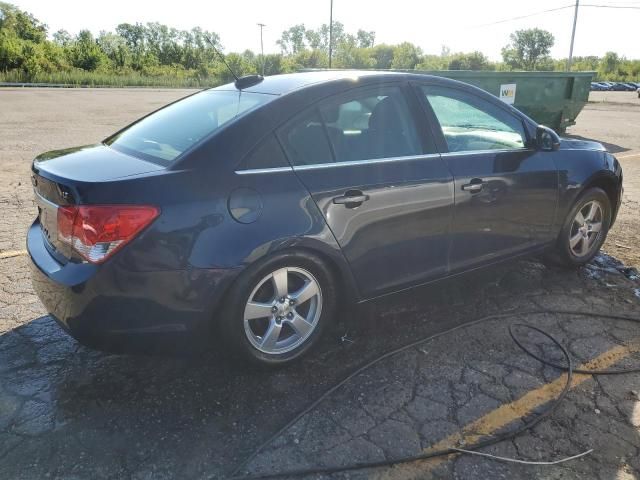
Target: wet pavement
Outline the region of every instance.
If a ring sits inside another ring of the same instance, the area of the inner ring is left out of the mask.
[[[633,293],[640,285],[636,272],[603,255],[580,271],[567,271],[533,259],[518,261],[385,299],[357,310],[332,330],[318,350],[295,366],[277,371],[250,371],[215,353],[172,357],[107,354],[84,348],[63,333],[47,315],[0,335],[0,478],[228,478],[258,447],[339,380],[379,355],[413,341],[490,314],[514,312],[514,316],[466,327],[388,358],[352,379],[267,445],[241,472],[261,475],[304,467],[330,467],[365,461],[392,460],[443,443],[479,437],[470,430],[479,419],[492,418],[480,433],[489,434],[516,428],[522,420],[492,413],[557,380],[561,372],[541,365],[517,349],[506,331],[509,323],[517,320],[541,326],[563,341],[578,362],[586,362],[640,337],[640,325],[623,322],[558,315],[521,316],[517,312],[541,308],[626,314],[640,317],[640,300]],[[486,450],[495,454],[531,460],[553,460],[593,448],[595,452],[582,459],[552,467],[512,465],[463,455],[439,461],[333,475],[337,478],[632,478],[640,474],[640,374],[611,377],[584,378],[552,417],[530,432]],[[541,338],[526,334],[547,358],[557,358],[560,353]],[[615,366],[639,364],[639,356],[632,351],[614,359]],[[524,418],[549,406],[544,399],[530,406]],[[1,260],[14,263],[13,272],[21,272],[25,257]]]

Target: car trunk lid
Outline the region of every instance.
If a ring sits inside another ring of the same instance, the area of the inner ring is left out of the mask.
[[[78,185],[85,187],[87,184],[108,182],[163,170],[163,166],[119,152],[104,145],[99,144],[49,152],[39,156],[34,160],[32,168],[32,181],[38,212],[38,218],[47,249],[60,263],[65,263],[70,259],[80,259],[68,244],[61,241],[58,234],[58,211],[60,207],[83,203],[78,194]],[[118,203],[118,199],[114,199],[113,203]]]

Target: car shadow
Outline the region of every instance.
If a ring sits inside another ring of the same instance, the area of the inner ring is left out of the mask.
[[[385,298],[353,309],[326,336],[314,353],[292,366],[276,370],[252,369],[216,352],[180,356],[114,355],[85,348],[63,333],[50,317],[42,317],[0,337],[0,478],[14,478],[27,471],[30,478],[75,476],[81,478],[133,476],[199,478],[228,476],[254,449],[331,387],[355,369],[387,351],[488,314],[531,308],[530,295],[543,295],[571,283],[579,273],[548,267],[535,259],[506,264]]]

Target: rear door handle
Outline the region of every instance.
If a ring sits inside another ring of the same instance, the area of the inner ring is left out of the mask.
[[[370,199],[369,195],[364,194],[360,191],[348,191],[342,196],[333,198],[333,204],[344,205],[348,208],[354,208],[360,205],[364,202]]]
[[[484,185],[484,181],[478,178],[475,178],[470,181],[470,183],[462,185],[462,190],[467,191],[471,193],[477,193],[481,191],[483,189]]]

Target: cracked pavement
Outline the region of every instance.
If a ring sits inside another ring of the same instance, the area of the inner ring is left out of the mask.
[[[215,352],[180,356],[111,355],[77,345],[50,319],[31,290],[25,255],[0,258],[0,479],[71,478],[227,478],[255,449],[332,386],[362,365],[387,351],[487,315],[513,312],[515,316],[467,326],[383,360],[348,382],[271,442],[242,471],[252,474],[267,474],[295,468],[346,465],[355,462],[386,460],[415,454],[442,441],[455,438],[481,418],[492,433],[516,429],[523,421],[500,417],[501,409],[557,380],[561,373],[526,356],[511,340],[506,327],[515,320],[543,327],[563,342],[578,363],[587,362],[619,346],[640,339],[640,325],[625,322],[563,315],[517,315],[527,309],[557,309],[624,314],[640,318],[640,280],[635,270],[604,254],[580,271],[567,271],[533,259],[521,260],[372,303],[357,310],[333,329],[315,352],[293,367],[271,372],[246,370]],[[523,466],[464,455],[385,468],[334,474],[331,478],[455,478],[640,479],[640,375],[584,377],[550,418],[516,438],[482,450],[489,453],[528,460],[552,460],[594,448],[585,458],[555,466]],[[184,91],[131,90],[73,91],[27,89],[19,91],[0,90],[0,102],[12,108],[0,110],[0,160],[8,176],[0,191],[4,214],[0,220],[0,253],[23,250],[26,229],[35,214],[29,180],[29,160],[41,151],[96,141],[146,111],[188,93]],[[522,332],[531,347],[551,360],[561,360],[559,351],[536,333]],[[617,359],[615,367],[640,367],[640,354],[630,353]],[[549,406],[544,402],[532,405],[525,421]],[[623,240],[637,248],[637,237]]]

